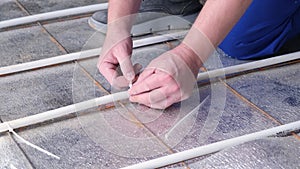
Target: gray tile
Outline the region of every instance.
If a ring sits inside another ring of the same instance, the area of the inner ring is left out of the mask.
[[[0,21],[16,18],[20,17],[25,16],[25,12],[24,14],[21,10],[16,4],[13,0],[2,0],[0,3]]]
[[[291,136],[286,138],[271,138],[260,140],[253,141],[229,148],[213,155],[204,160],[190,165],[191,169],[206,168],[215,168],[219,169],[232,168],[245,168],[262,169],[260,168],[269,169],[290,169],[299,168],[300,166],[299,159],[300,161],[300,142]]]
[[[98,43],[91,44],[90,46],[85,45],[92,36],[101,36],[99,35],[92,35],[96,32],[88,25],[88,18],[80,18],[82,19],[78,19],[61,22],[44,25],[49,32],[66,48],[68,52],[77,52],[83,50],[92,49],[98,47],[100,47],[101,42],[101,38],[99,37]],[[102,39],[104,39],[104,35],[102,35]]]
[[[65,119],[62,121],[57,122],[53,121],[49,124],[44,125],[20,132],[19,133],[22,137],[26,139],[32,143],[37,145],[50,152],[60,157],[60,160],[55,159],[32,148],[25,145],[21,145],[23,149],[27,155],[31,160],[35,168],[49,168],[68,169],[74,168],[78,169],[91,168],[101,168],[105,169],[118,168],[126,166],[132,164],[138,163],[141,159],[129,158],[119,156],[112,152],[110,152],[101,147],[102,145],[98,144],[91,139],[85,132],[81,127],[80,122],[75,118],[70,119]]]
[[[89,130],[98,130],[99,135],[96,135],[103,138],[100,141],[114,137],[118,139],[117,135],[106,135],[102,131],[101,124],[98,111],[91,109],[86,111],[81,112],[83,117],[73,118],[69,116],[50,121],[45,123],[23,128],[19,134],[27,140],[61,157],[61,160],[56,160],[26,145],[20,144],[22,148],[30,159],[35,168],[118,168],[137,163],[142,160],[147,160],[143,158],[136,159],[132,154],[136,149],[137,144],[131,146],[132,142],[124,142],[124,140],[115,140],[122,141],[122,145],[126,144],[126,148],[114,143],[109,145],[116,150],[123,150],[127,153],[129,157],[122,157],[115,152],[109,149],[100,147],[102,142],[97,142]],[[15,110],[16,114],[5,114],[2,116],[5,121],[22,117],[33,114],[40,113],[46,110],[64,106],[71,103],[72,99],[76,102],[83,101],[105,95],[96,89],[92,81],[85,76],[85,74],[79,71],[73,73],[73,65],[61,65],[63,66],[51,67],[49,68],[6,77],[2,80],[8,83],[0,90],[5,90],[8,86],[13,88],[13,93],[1,97],[10,101],[5,105],[1,105],[4,114],[8,109]],[[118,121],[123,117],[114,109],[104,111],[106,120],[111,120],[108,127],[112,126],[116,129],[128,134],[140,127],[135,124],[130,124]],[[141,132],[135,132],[135,137],[145,135],[146,131],[142,130]],[[153,145],[151,149],[145,150],[138,146],[144,153],[153,151]],[[15,87],[18,81],[23,81],[19,87]],[[17,106],[13,104],[10,99],[19,104]],[[28,87],[25,91],[20,91],[23,90]],[[33,100],[32,97],[37,98]]]
[[[2,77],[0,81],[0,98],[1,102],[0,106],[1,118],[5,121],[11,120],[43,112],[45,111],[72,104],[72,88],[73,68],[73,64],[66,64],[64,65],[51,67],[28,72]]]
[[[260,113],[255,111],[232,93],[229,91],[227,91],[226,96],[226,100],[223,111],[221,108],[223,106],[217,106],[219,98],[212,99],[206,103],[201,107],[196,119],[196,121],[192,129],[187,135],[175,148],[177,151],[181,151],[197,147],[206,144],[212,143],[218,141],[224,140],[258,131],[275,126],[275,124]],[[211,95],[212,87],[200,87],[200,93],[204,94]],[[222,84],[214,84],[219,86],[217,87],[222,89]]]
[[[16,168],[32,168],[30,162],[29,162],[21,151],[21,150],[13,140],[8,134],[1,134],[0,137],[0,160],[0,164],[1,168],[7,169]]]
[[[59,49],[50,39],[47,34],[43,33],[39,27],[32,27],[28,28],[20,29],[0,33],[0,48],[1,52],[0,56],[1,60],[0,66],[6,66],[21,63],[32,61],[59,55],[64,54]]]
[[[300,105],[300,87],[300,68],[299,70],[300,63],[297,64],[289,65],[272,69],[244,75],[236,78],[230,79],[226,82],[231,86],[250,101],[255,104],[262,109],[267,112],[278,120],[283,123],[287,123],[296,121],[300,119],[299,109]]]
[[[70,8],[83,6],[107,2],[107,0],[87,0],[81,1],[71,0],[73,1],[67,0],[52,0],[48,1],[38,0],[19,0],[31,14],[34,14],[48,12],[52,11],[65,9]]]
[[[144,128],[131,121],[130,115],[125,118],[126,112],[119,111],[121,107],[108,109],[95,108],[82,111],[77,114],[79,118],[71,118],[72,116],[49,121],[50,122],[29,127],[19,132],[20,135],[31,142],[61,157],[61,159],[57,160],[47,156],[27,146],[21,146],[29,157],[36,168],[118,168],[137,163],[152,158],[151,154],[157,155],[156,150],[159,151],[164,147],[156,140],[152,138],[148,139],[146,138],[150,133]],[[93,83],[83,74],[80,75],[78,71],[73,79],[73,98],[75,102],[91,99],[97,97],[105,95],[101,92],[93,93],[98,89],[94,89]]]

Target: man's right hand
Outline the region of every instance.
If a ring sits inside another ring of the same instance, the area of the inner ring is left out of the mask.
[[[130,33],[133,22],[135,18],[135,14],[138,10],[140,6],[141,0],[128,0],[124,1],[116,0],[110,0],[108,9],[107,32],[105,42],[102,49],[97,66],[99,70],[104,76],[112,86],[119,88],[127,86],[135,77],[135,72],[134,70],[138,71],[141,69],[141,65],[137,64],[138,65],[133,66],[131,60],[130,60],[132,52],[132,39]]]
[[[108,81],[112,86],[119,88],[127,86],[135,77],[135,72],[137,72],[141,69],[141,65],[137,64],[133,66],[130,57],[131,59],[132,49],[132,39],[130,36],[123,39],[124,40],[116,41],[111,41],[111,38],[108,37],[103,46],[99,59],[97,66],[100,72]]]

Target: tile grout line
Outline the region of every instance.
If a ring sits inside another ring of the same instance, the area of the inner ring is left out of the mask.
[[[128,111],[132,116],[134,118],[134,122],[135,122],[139,123],[137,125],[144,128],[153,136],[158,140],[158,142],[167,148],[170,153],[175,153],[175,151],[171,148],[154,134],[154,133],[141,122],[137,119],[137,118],[132,112]],[[38,25],[42,28],[43,32],[47,34],[52,42],[56,44],[60,50],[68,54],[69,53],[67,49],[47,30],[40,22],[37,22]],[[76,60],[75,63],[78,63],[81,69],[94,83],[97,86],[102,90],[107,93],[110,93],[96,80],[95,80]],[[28,15],[31,15],[27,9],[17,0],[15,0],[15,1],[20,8]],[[182,162],[186,169],[190,169],[190,167],[184,162]],[[126,107],[124,105],[120,103],[122,107]]]
[[[263,115],[269,119],[270,120],[274,122],[279,125],[283,125],[283,123],[278,120],[271,115],[267,112],[260,108],[249,100],[234,89],[227,83],[224,80],[220,79],[220,82],[228,88],[233,94],[244,102],[251,106],[254,109],[258,111]],[[300,136],[295,133],[296,132],[291,132],[291,133],[295,139],[299,140],[300,142]]]

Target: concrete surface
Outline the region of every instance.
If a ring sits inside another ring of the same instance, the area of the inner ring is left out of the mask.
[[[16,143],[9,134],[1,134],[0,143],[0,150],[1,148],[0,155],[0,160],[1,168],[8,169],[10,169],[14,167],[17,168],[26,168],[30,169],[34,166],[31,165],[31,163],[26,157],[24,153],[18,146]]]
[[[0,21],[11,19],[19,17],[25,16],[25,14],[17,5],[14,1],[15,0],[2,0],[0,3],[0,12],[1,10],[0,17]]]
[[[225,169],[230,168],[243,168],[262,169],[260,168],[269,169],[292,169],[299,168],[299,161],[300,157],[299,150],[300,146],[298,141],[291,137],[285,138],[271,138],[260,140],[254,141],[230,148],[215,154],[201,161],[190,165],[191,169],[206,168],[208,169],[215,168]]]
[[[17,74],[5,77],[1,77],[0,86],[1,93],[0,98],[2,104],[0,104],[1,118],[6,121],[31,115],[43,112],[49,110],[72,104],[72,87],[73,67],[72,63],[67,65],[58,66],[51,68],[41,69],[39,70]]]
[[[287,123],[296,121],[300,120],[299,112],[300,108],[300,71],[299,69],[300,63],[292,65],[283,67],[270,70],[262,71],[257,72],[241,76],[240,77],[228,80],[228,84],[238,91],[242,95],[248,99],[253,103],[271,115],[278,120],[283,123]]]
[[[64,54],[64,52],[62,51],[52,42],[47,34],[43,32],[41,28],[35,26],[31,27],[22,29],[12,30],[4,32],[0,32],[0,49],[1,51],[0,56],[2,59],[0,65],[2,66],[6,66],[21,63],[32,61]]]
[[[69,21],[54,23],[49,24],[45,25],[46,29],[57,39],[59,43],[63,45],[68,52],[77,52],[83,50],[92,49],[97,47],[101,45],[95,43],[95,46],[87,47],[85,47],[85,45],[89,39],[95,32],[88,24],[88,18],[80,18],[82,19],[69,20]]]
[[[83,6],[91,5],[100,3],[105,2],[107,2],[107,0],[89,0],[79,1],[75,0],[69,1],[71,0],[52,0],[48,1],[38,0],[19,0],[19,1],[31,14],[35,14],[53,11],[58,10]]]

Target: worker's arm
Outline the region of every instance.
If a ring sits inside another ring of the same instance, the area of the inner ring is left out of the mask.
[[[186,99],[191,94],[197,74],[200,68],[213,51],[221,42],[241,17],[251,3],[251,0],[208,0],[200,13],[193,26],[182,43],[172,50],[160,56],[151,62],[130,90],[130,99],[132,102],[136,102],[155,108],[162,109],[167,107],[176,102]]]
[[[118,87],[123,87],[129,83],[135,76],[134,70],[141,67],[138,65],[132,66],[132,63],[130,59],[132,52],[132,40],[130,34],[131,29],[135,16],[134,14],[137,12],[140,6],[140,0],[109,0],[108,16],[107,33],[106,37],[99,59],[97,66],[99,70],[103,75],[109,82],[109,83]],[[119,65],[124,76],[120,75],[117,69]]]
[[[219,45],[234,26],[245,12],[253,0],[208,0],[199,15],[190,31],[187,35],[183,43],[188,46],[189,50],[191,50],[200,57],[200,62],[198,61],[198,67],[201,66],[208,56],[205,55],[209,53],[208,49],[204,49],[203,46],[215,48]],[[200,46],[199,43],[204,44]],[[193,60],[196,61],[197,59]]]
[[[121,0],[109,0],[108,17],[108,31],[116,29],[119,31],[129,34],[132,26],[132,22],[134,18],[133,16],[135,16],[133,14],[137,13],[138,10],[140,6],[141,0],[125,0],[127,1]],[[119,27],[114,27],[114,26],[118,26]]]

